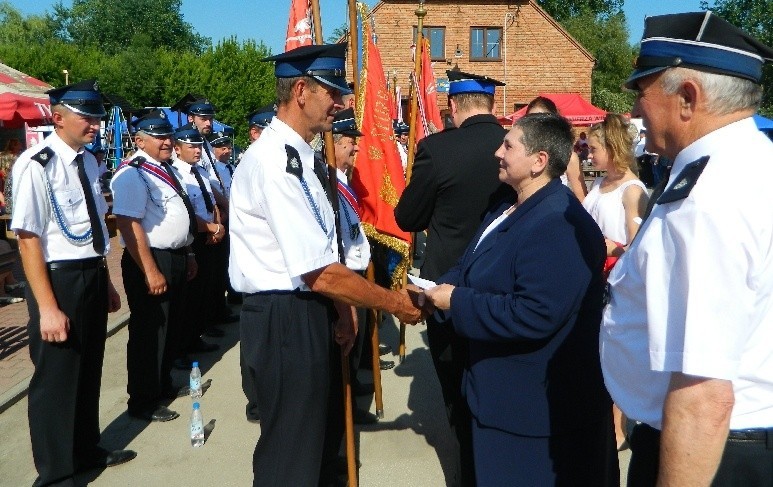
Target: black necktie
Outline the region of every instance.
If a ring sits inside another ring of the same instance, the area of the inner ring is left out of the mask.
[[[92,244],[96,253],[103,257],[105,249],[105,239],[101,221],[98,215],[95,201],[92,189],[86,174],[82,154],[77,154],[76,160],[79,178],[82,185],[88,213],[92,230]]]
[[[191,167],[192,173],[193,173],[202,192],[206,208],[209,213],[213,213],[214,209],[214,206],[211,198],[209,192],[204,184],[203,180],[197,169],[197,166],[193,165]]]
[[[211,169],[219,183],[223,192],[225,192],[225,187],[220,176],[217,171],[215,164],[215,160],[210,151],[207,145],[208,145],[206,141],[203,144],[203,148],[206,153]]]
[[[322,186],[328,198],[328,200],[333,210],[336,228],[337,241],[339,253],[339,259],[341,263],[345,264],[345,256],[341,234],[340,215],[337,194],[337,179],[334,187],[332,181],[336,174],[327,166],[320,153],[315,153],[314,160],[314,171]]]
[[[667,166],[658,185],[654,188],[649,200],[644,214],[642,218],[642,222],[647,219],[654,207],[658,198],[661,196],[667,186],[673,164],[668,166]]]
[[[226,167],[229,172],[229,174],[232,178],[234,170],[231,164],[226,164]]]
[[[178,193],[182,199],[188,213],[190,222],[190,233],[195,236],[197,232],[197,222],[194,209],[187,194],[183,189],[179,181],[175,175],[168,161],[162,161],[161,164],[169,175]]]

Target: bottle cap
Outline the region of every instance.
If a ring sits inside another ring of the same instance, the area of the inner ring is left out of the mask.
[[[194,402],[193,405],[193,409],[196,410],[200,409],[200,405],[199,402]]]
[[[199,363],[197,361],[193,361],[195,362],[192,362],[192,367],[199,367]]]

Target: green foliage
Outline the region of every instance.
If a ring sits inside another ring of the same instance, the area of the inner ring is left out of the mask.
[[[17,43],[22,45],[39,44],[55,38],[52,33],[53,27],[49,19],[43,16],[31,16],[24,18],[19,11],[7,2],[3,1],[0,5],[0,43],[4,44]]]
[[[112,54],[121,52],[129,46],[148,44],[155,47],[164,47],[173,50],[201,53],[210,44],[210,40],[197,34],[189,23],[185,22],[180,12],[182,0],[73,0],[72,7],[68,9],[60,2],[54,6],[54,14],[49,16],[49,20],[55,27],[57,35],[62,39],[71,41],[80,46],[98,46],[107,53]]]
[[[133,107],[170,106],[188,93],[202,94],[210,98],[218,109],[217,119],[235,128],[237,144],[246,146],[248,142],[248,128],[246,115],[258,107],[268,104],[275,98],[275,85],[272,64],[259,61],[272,54],[264,44],[253,41],[239,42],[234,38],[222,41],[214,47],[207,45],[200,49],[191,47],[189,36],[183,31],[177,39],[167,32],[166,44],[159,44],[152,29],[142,29],[124,40],[127,44],[114,52],[101,45],[98,37],[83,38],[77,43],[63,26],[70,26],[76,34],[81,26],[60,3],[54,15],[24,17],[8,3],[0,3],[0,61],[55,86],[64,85],[63,68],[68,70],[70,83],[92,78],[98,79],[104,92],[121,96]],[[86,5],[96,6],[102,0],[74,0],[73,11]],[[156,0],[156,3],[179,9],[179,0]],[[122,0],[111,3],[139,5],[139,0]],[[104,32],[110,28],[109,23],[99,28]],[[88,22],[99,20],[89,17]]]
[[[583,15],[589,15],[595,17],[604,17],[622,12],[623,0],[537,0],[537,3],[556,20],[561,23],[570,19]]]
[[[701,9],[711,10],[724,19],[741,28],[761,42],[769,46],[773,46],[773,0],[717,0],[711,5],[705,0],[701,2]],[[773,65],[767,63],[763,69],[763,78],[762,83],[766,88],[760,112],[767,116],[773,116]]]
[[[592,74],[592,103],[606,110],[621,113],[630,111],[633,103],[633,94],[621,90],[622,84],[631,72],[635,51],[628,43],[629,34],[625,21],[625,15],[621,12],[611,15],[601,16],[586,12],[563,21],[563,26],[576,39],[597,59]]]

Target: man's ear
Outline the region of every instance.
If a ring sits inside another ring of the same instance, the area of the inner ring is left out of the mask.
[[[697,109],[699,104],[703,102],[703,94],[702,87],[693,80],[687,79],[681,85],[677,93],[679,96],[679,110],[682,118],[691,118]]]
[[[297,102],[302,106],[305,104],[305,98],[311,86],[302,77],[298,81],[296,81],[292,88],[292,91]]]

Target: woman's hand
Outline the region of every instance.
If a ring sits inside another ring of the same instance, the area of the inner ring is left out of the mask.
[[[455,286],[448,284],[441,284],[437,286],[426,290],[425,289],[424,294],[429,301],[438,309],[443,310],[448,310],[451,306],[451,296]]]

